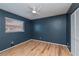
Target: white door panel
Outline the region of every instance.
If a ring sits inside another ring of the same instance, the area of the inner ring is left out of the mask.
[[[76,11],[76,17],[75,15],[76,19],[76,55],[79,56],[79,7]]]
[[[75,55],[75,11],[71,16],[71,51],[72,55]]]

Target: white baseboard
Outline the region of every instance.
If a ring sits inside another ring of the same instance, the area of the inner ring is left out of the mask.
[[[41,42],[46,43],[58,45],[65,46],[67,47],[67,45],[66,45],[55,43],[45,41],[34,39],[31,40],[36,40]]]
[[[0,52],[1,53],[8,50],[18,46],[27,42],[31,41],[33,39],[28,39],[30,40],[25,41],[13,46],[5,49],[1,51]]]

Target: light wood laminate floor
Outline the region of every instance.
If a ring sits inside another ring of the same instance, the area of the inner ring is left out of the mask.
[[[0,53],[0,56],[70,56],[71,55],[69,51],[66,46],[64,46],[53,44],[42,42],[38,40],[31,40],[15,47]]]

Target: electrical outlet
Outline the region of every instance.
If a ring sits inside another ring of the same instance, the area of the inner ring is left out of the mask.
[[[66,44],[69,45],[69,43]]]
[[[11,46],[14,46],[14,41],[11,41],[10,45],[11,43]]]
[[[14,44],[14,41],[12,41],[11,44]]]

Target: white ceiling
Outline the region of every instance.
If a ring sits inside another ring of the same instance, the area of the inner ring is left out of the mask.
[[[44,18],[45,17],[55,16],[55,15],[66,14],[70,6],[71,6],[71,3],[0,3],[0,9],[6,10],[6,11],[19,15],[20,16],[24,17],[28,19],[32,20],[32,19]],[[31,9],[32,7],[36,7],[37,9],[40,9],[38,12],[39,15],[35,15],[35,14],[31,13],[32,9]],[[31,7],[31,8],[30,7]]]

